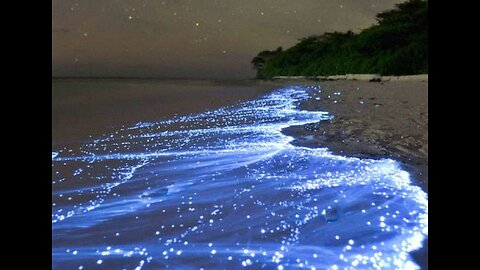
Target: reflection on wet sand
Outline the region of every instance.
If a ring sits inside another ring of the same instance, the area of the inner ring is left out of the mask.
[[[289,87],[277,90],[263,97],[233,106],[156,122],[142,122],[78,145],[59,146],[52,151],[52,198],[53,268],[58,269],[161,269],[165,268],[200,269],[236,269],[249,266],[272,269],[304,268],[313,269],[402,269],[417,268],[408,253],[420,247],[428,232],[428,203],[426,194],[418,187],[411,184],[409,174],[401,169],[396,161],[362,159],[334,155],[326,149],[313,149],[291,145],[293,138],[283,135],[281,130],[289,126],[313,123],[331,118],[327,113],[298,110],[298,104],[309,97],[308,91],[318,91],[318,87]]]

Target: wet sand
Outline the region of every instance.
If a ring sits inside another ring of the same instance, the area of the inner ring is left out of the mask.
[[[282,86],[295,85],[320,85],[321,92],[312,93],[312,98],[300,105],[302,109],[326,111],[335,116],[332,120],[304,126],[289,127],[283,131],[295,138],[294,144],[310,147],[326,147],[336,154],[366,158],[391,158],[401,162],[405,169],[411,173],[414,182],[428,192],[428,82],[399,81],[385,82],[350,81],[346,80],[338,81],[234,81],[230,82],[202,81],[110,80],[54,80],[52,92],[52,144],[80,140],[107,132],[121,125],[131,125],[141,121],[154,121],[177,114],[183,115],[235,104],[242,100],[251,100]],[[427,242],[424,248],[414,254],[419,265],[424,269],[428,269],[427,260]]]
[[[311,99],[301,104],[302,109],[326,111],[333,115],[335,119],[305,126],[288,128],[283,132],[296,138],[295,144],[310,147],[326,147],[336,154],[366,158],[390,158],[400,161],[411,174],[418,185],[428,192],[428,90],[428,82],[410,81],[374,82],[348,80],[330,81],[283,80],[273,81],[245,80],[241,81],[141,80],[124,79],[120,80],[72,80],[53,80],[52,97],[52,143],[80,140],[107,132],[122,125],[132,125],[140,121],[156,121],[176,115],[186,115],[225,106],[234,105],[243,100],[251,100],[263,95],[274,89],[290,85],[319,85],[323,91],[313,93]]]
[[[309,100],[301,105],[302,109],[326,111],[335,116],[332,120],[302,127],[297,126],[285,129],[284,133],[296,137],[295,144],[310,147],[327,147],[334,153],[342,155],[364,158],[391,158],[401,162],[405,169],[411,173],[413,180],[428,193],[428,82],[401,81],[393,82],[337,81],[325,81],[323,82],[305,82],[309,85],[317,85],[321,86],[321,92],[316,91]]]
[[[301,105],[302,109],[326,111],[335,116],[332,120],[304,126],[295,126],[284,129],[284,133],[295,138],[294,144],[309,147],[326,147],[334,153],[342,155],[373,159],[390,158],[400,162],[406,171],[410,173],[414,182],[428,193],[428,82],[408,81],[382,82],[347,81],[336,81],[302,82],[306,85],[317,85],[321,86],[321,92],[315,91],[310,99]],[[428,238],[424,243],[423,248],[411,254],[423,270],[428,268]],[[292,83],[299,84],[297,80]]]
[[[123,125],[132,125],[140,121],[154,121],[177,114],[182,115],[200,112],[224,106],[234,105],[241,101],[254,99],[280,87],[291,85],[320,85],[321,92],[316,91],[312,93],[312,98],[300,105],[303,109],[325,111],[335,116],[332,120],[304,126],[296,126],[285,129],[284,133],[295,138],[294,144],[310,147],[326,147],[336,154],[366,158],[391,158],[401,162],[405,169],[410,172],[414,181],[428,193],[428,82],[401,81],[381,82],[353,81],[348,80],[334,81],[303,81],[299,80],[285,81],[186,81],[124,80],[53,80],[52,99],[52,144],[84,140],[91,136],[101,135]],[[427,269],[428,239],[422,249],[414,253],[415,260],[423,269]]]
[[[298,110],[295,105],[308,99],[308,93],[312,88],[286,88],[230,109],[212,110],[190,117],[181,117],[132,129],[117,130],[107,136],[81,145],[52,149],[52,253],[55,263],[54,268],[70,269],[95,267],[99,261],[105,268],[136,267],[141,259],[146,259],[150,268],[236,268],[250,265],[276,268],[282,265],[289,267],[302,267],[309,262],[322,269],[334,264],[343,268],[362,262],[354,255],[363,253],[367,269],[394,260],[400,269],[411,263],[411,259],[398,255],[419,244],[428,226],[424,218],[428,210],[425,194],[417,187],[401,184],[406,175],[390,162],[365,160],[328,156],[322,151],[314,151],[288,145],[290,138],[280,135],[279,131],[289,125],[303,125],[324,119],[325,114]],[[171,253],[157,247],[170,245],[172,239],[182,239],[169,247]],[[280,254],[282,261],[272,261],[269,255]],[[110,246],[119,253],[109,258]],[[118,257],[122,254],[133,254],[132,258]],[[252,259],[246,263],[245,249]],[[391,249],[394,243],[399,249]],[[188,206],[178,207],[188,202]]]

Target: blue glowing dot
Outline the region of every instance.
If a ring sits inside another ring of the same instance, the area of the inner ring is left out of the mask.
[[[392,160],[366,160],[334,155],[324,149],[313,149],[293,146],[291,137],[283,135],[282,130],[291,126],[303,126],[321,132],[318,122],[332,118],[326,113],[300,110],[298,106],[304,101],[320,96],[319,88],[289,87],[258,99],[244,102],[239,105],[187,116],[177,116],[156,122],[142,122],[132,126],[123,126],[115,132],[95,138],[80,146],[73,145],[52,151],[52,232],[58,236],[52,257],[72,269],[88,262],[89,254],[108,256],[112,265],[127,257],[139,263],[130,268],[141,269],[146,262],[161,261],[168,268],[200,268],[199,262],[191,259],[205,253],[212,264],[224,269],[235,256],[242,255],[234,265],[247,267],[254,263],[280,269],[293,267],[316,269],[364,268],[373,270],[378,266],[405,269],[414,264],[408,253],[421,247],[422,242],[428,234],[428,201],[425,193],[410,183],[410,176]],[[115,243],[123,246],[106,247],[93,245],[85,249],[62,243],[74,243],[78,243]],[[116,232],[125,229],[146,231],[140,236]],[[324,252],[320,247],[324,244],[318,239],[337,243]],[[220,252],[212,247],[219,235],[230,236],[215,244]],[[151,245],[154,241],[158,244],[152,252],[143,247]],[[366,238],[363,234],[366,230],[376,238]],[[380,242],[387,234],[389,242]],[[340,96],[339,91],[330,97]]]

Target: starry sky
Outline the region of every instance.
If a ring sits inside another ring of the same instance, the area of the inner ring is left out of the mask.
[[[280,46],[287,48],[296,44],[301,38],[330,31],[345,31],[350,30],[357,32],[375,23],[375,15],[403,1],[399,0],[52,0],[52,75],[56,77],[148,77],[171,78],[220,78],[229,79],[252,78],[255,73],[250,63],[251,59],[261,50],[272,50]]]

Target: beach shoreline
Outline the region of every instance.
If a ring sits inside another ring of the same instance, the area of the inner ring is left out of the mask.
[[[301,84],[319,86],[320,90],[310,91],[311,98],[300,104],[300,109],[316,111],[326,111],[334,117],[330,120],[302,126],[293,126],[282,130],[285,134],[294,137],[293,144],[301,146],[317,148],[318,147],[327,148],[333,153],[340,155],[376,159],[389,158],[399,161],[412,176],[412,181],[428,193],[428,82],[410,81],[387,82],[383,83],[360,81],[333,81],[315,82],[305,81]]]
[[[375,82],[352,80],[318,81],[300,80],[302,85],[317,86],[321,88],[309,92],[311,97],[300,104],[300,109],[316,111],[326,111],[334,117],[330,120],[302,126],[291,126],[281,131],[285,134],[294,138],[292,144],[312,148],[326,148],[333,153],[338,155],[362,158],[377,159],[389,158],[398,161],[405,170],[410,173],[412,182],[420,187],[428,194],[428,81],[411,80],[383,82]],[[428,239],[426,239],[422,248],[410,253],[421,269],[428,269]],[[298,85],[299,79],[285,82]]]
[[[236,106],[242,101],[255,99],[277,89],[295,86],[311,86],[307,92],[311,97],[297,105],[303,110],[328,112],[334,118],[330,120],[299,126],[293,126],[283,129],[283,133],[294,138],[293,144],[308,147],[323,147],[337,155],[373,159],[391,158],[398,161],[411,175],[412,181],[428,193],[428,113],[427,106],[428,82],[408,81],[374,82],[350,80],[322,81],[290,80],[282,81],[269,81],[251,80],[227,83],[219,82],[186,81],[180,82],[175,81],[111,80],[80,80],[78,81],[62,81],[59,88],[70,90],[62,95],[58,89],[52,89],[54,95],[52,99],[56,105],[52,107],[53,130],[52,143],[59,139],[72,142],[77,139],[109,131],[106,123],[127,125],[140,121],[156,121],[177,115],[184,115],[227,106]],[[411,253],[416,263],[423,269],[427,269],[428,239],[422,248]]]
[[[403,75],[397,76],[393,76],[374,74],[346,74],[344,75],[340,75],[318,76],[275,76],[271,79],[275,81],[288,80],[300,80],[323,81],[331,81],[344,80],[361,81],[378,82],[401,81],[407,81],[428,82],[428,74]]]

